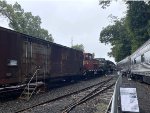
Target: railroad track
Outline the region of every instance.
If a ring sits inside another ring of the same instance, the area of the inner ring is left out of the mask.
[[[62,112],[63,113],[69,113],[72,109],[81,104],[93,98],[101,93],[102,93],[107,90],[111,88],[111,87],[115,85],[115,82],[110,84],[107,84],[107,82],[105,82],[103,83],[92,91],[85,96],[80,99],[79,100],[75,102],[70,104],[63,109]]]
[[[21,110],[16,111],[15,113],[19,113],[24,112],[30,109],[30,110],[34,108],[42,105],[49,104],[51,102],[53,102],[59,100],[63,98],[65,98],[69,96],[83,92],[92,88],[93,88],[95,89],[91,92],[95,93],[96,96],[98,94],[97,90],[106,84],[110,81],[114,79],[112,78],[114,77],[110,78],[106,80],[102,81],[98,83],[87,87],[79,90],[77,91],[72,92],[68,94],[66,94],[62,96],[49,100],[38,104],[32,106]],[[84,101],[88,100],[86,97],[82,99],[81,102],[78,102],[78,104],[77,105],[73,104],[74,105],[69,111],[73,108],[78,105],[79,105],[79,103],[81,103],[86,102]],[[92,98],[91,94],[90,92],[87,96],[87,97]],[[65,110],[66,108],[62,110],[62,112],[65,112],[69,110]],[[102,89],[104,90],[101,90],[102,93],[105,89]],[[111,87],[110,85],[109,87]],[[95,87],[97,88],[94,88]]]

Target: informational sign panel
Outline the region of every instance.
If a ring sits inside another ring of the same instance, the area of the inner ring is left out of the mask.
[[[120,88],[121,103],[122,112],[139,112],[139,108],[138,101],[137,97],[136,88]]]
[[[8,60],[8,66],[17,66],[17,60]]]

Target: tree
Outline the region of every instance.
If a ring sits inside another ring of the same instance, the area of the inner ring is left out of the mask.
[[[109,56],[113,56],[117,62],[123,59],[127,56],[131,54],[136,50],[144,43],[149,39],[150,33],[150,2],[138,1],[128,1],[124,3],[128,4],[126,5],[128,6],[127,9],[126,17],[120,20],[114,21],[114,25],[109,25],[102,30],[100,34],[100,39],[99,39],[101,43],[110,44],[113,46],[110,53],[108,53]],[[101,8],[107,8],[111,3],[112,2],[108,2],[104,3],[102,1],[100,5],[105,5]]]
[[[51,34],[48,33],[48,31],[42,28],[41,28],[40,24],[41,26],[41,18],[38,16],[33,16],[31,12],[24,12],[24,11],[21,7],[21,5],[16,2],[14,5],[9,4],[5,1],[0,1],[0,16],[2,16],[6,17],[9,21],[9,27],[16,31],[29,35],[36,37],[37,37],[47,40],[48,38],[48,41],[52,41],[53,43],[53,39],[51,35]]]
[[[77,44],[71,47],[71,48],[84,52],[84,48],[83,44]]]
[[[110,25],[104,28],[103,29],[100,34],[100,38],[99,39],[101,43],[110,44],[112,45],[111,52],[110,52],[107,54],[111,57],[114,57],[117,62],[129,55],[131,54],[131,46],[130,37],[128,35],[127,31],[125,27],[125,19],[120,19],[122,20],[115,21],[114,25]]]
[[[132,52],[133,52],[137,49],[144,43],[149,39],[150,33],[149,35],[150,23],[150,5],[146,3],[143,1],[128,1],[127,4],[128,4],[128,8],[126,18],[127,25],[126,28],[127,28],[131,38],[132,46]]]
[[[109,6],[110,6],[111,1],[107,0],[109,1],[105,1],[99,0],[99,6],[100,4],[103,9],[104,9],[108,7]]]

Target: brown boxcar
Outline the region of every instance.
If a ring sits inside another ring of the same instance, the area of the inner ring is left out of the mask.
[[[49,42],[45,40],[20,33],[16,32],[15,31],[0,27],[0,85],[6,85],[10,84],[23,83],[28,81],[33,75],[38,66],[39,68],[40,66],[40,70],[38,74],[39,78],[57,78],[65,76],[74,76],[78,75],[82,73],[83,63],[83,53],[80,51],[63,46],[55,43]]]

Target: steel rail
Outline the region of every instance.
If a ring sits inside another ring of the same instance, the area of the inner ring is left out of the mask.
[[[35,108],[35,107],[43,105],[57,100],[70,96],[74,94],[76,94],[84,91],[96,86],[102,84],[106,82],[108,82],[114,78],[112,77],[106,80],[104,80],[98,83],[87,87],[79,90],[77,91],[72,92],[59,97],[57,97],[53,99],[45,101],[46,102],[39,103],[30,107],[28,107],[24,109],[16,111],[14,112],[17,113],[18,113],[29,110],[30,109]]]
[[[92,98],[93,98],[99,94],[103,92],[111,87],[115,85],[115,83],[114,83],[110,85],[109,85],[105,88],[100,90],[100,91],[95,92],[95,89],[93,94],[93,92],[91,92],[87,95],[78,101],[72,104],[71,104],[64,109],[63,108],[62,113],[69,113],[72,109],[81,104],[91,99]]]
[[[95,89],[82,98],[81,100],[83,100],[90,96],[94,93],[100,88],[104,86],[105,84],[111,80],[110,78],[110,80],[103,82],[105,83],[100,84],[100,86],[99,86]],[[73,105],[77,103],[76,102],[71,104],[70,104],[65,108],[69,108],[68,107]],[[80,100],[79,99],[79,101],[80,101]],[[65,110],[65,109],[64,108],[64,110]]]

